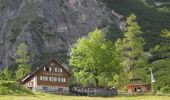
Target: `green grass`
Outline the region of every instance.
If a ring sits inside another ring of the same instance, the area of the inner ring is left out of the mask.
[[[0,100],[170,100],[170,97],[166,96],[144,96],[128,97],[87,97],[81,96],[83,97],[77,96],[63,96],[59,95],[45,94],[39,94],[35,96],[0,96]]]

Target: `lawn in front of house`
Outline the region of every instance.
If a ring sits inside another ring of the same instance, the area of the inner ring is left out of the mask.
[[[77,96],[64,96],[60,95],[46,94],[35,94],[37,95],[21,96],[12,96],[8,95],[0,96],[0,100],[170,100],[170,97],[168,96],[140,96],[128,97],[124,96],[118,97],[120,96],[112,97],[93,97]]]

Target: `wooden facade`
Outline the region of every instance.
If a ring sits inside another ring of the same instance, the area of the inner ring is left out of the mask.
[[[54,59],[51,60],[42,66],[41,67],[37,67],[37,69],[33,72],[32,73],[25,76],[22,80],[22,84],[26,87],[34,91],[52,92],[55,93],[68,93],[69,91],[69,81],[70,75],[71,75],[69,70],[66,65],[62,65],[57,61]]]
[[[149,92],[151,89],[151,88],[150,84],[145,84],[140,80],[142,79],[131,79],[130,82],[131,80],[131,84],[127,85],[128,94],[132,94],[143,93]]]
[[[143,93],[149,92],[151,89],[150,84],[132,84],[127,86],[128,92],[128,94],[132,94]]]

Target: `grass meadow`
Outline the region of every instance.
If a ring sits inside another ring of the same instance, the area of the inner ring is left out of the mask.
[[[170,100],[170,96],[132,96],[128,97],[124,96],[108,97],[93,97],[77,96],[64,96],[60,95],[46,94],[35,94],[37,95],[21,96],[17,96],[3,95],[5,96],[1,95],[0,98],[0,100]]]

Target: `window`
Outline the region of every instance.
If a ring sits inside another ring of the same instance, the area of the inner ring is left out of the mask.
[[[49,71],[53,71],[51,69],[53,68],[49,67]]]
[[[67,79],[63,78],[63,82],[66,82],[66,80]]]
[[[58,72],[62,72],[63,71],[62,68],[58,68]]]
[[[50,70],[49,67],[44,67],[44,71],[49,71]],[[51,67],[50,66],[50,68],[51,68]]]
[[[46,91],[49,89],[47,87],[43,87],[43,90]]]
[[[65,78],[61,78],[61,82],[65,82],[66,81]]]
[[[58,88],[58,91],[63,91],[63,88]]]
[[[64,82],[63,78],[61,78],[61,82]]]
[[[49,81],[52,81],[52,77],[49,77]]]
[[[58,82],[61,82],[61,78],[58,78]]]
[[[40,80],[43,81],[48,81],[48,77],[46,76],[40,76]]]
[[[43,77],[41,75],[40,78],[41,82],[43,79]]]
[[[93,93],[95,91],[92,89],[90,89],[90,92]]]
[[[55,72],[57,72],[57,68],[55,68]]]
[[[57,78],[54,78],[54,82],[57,82]]]

